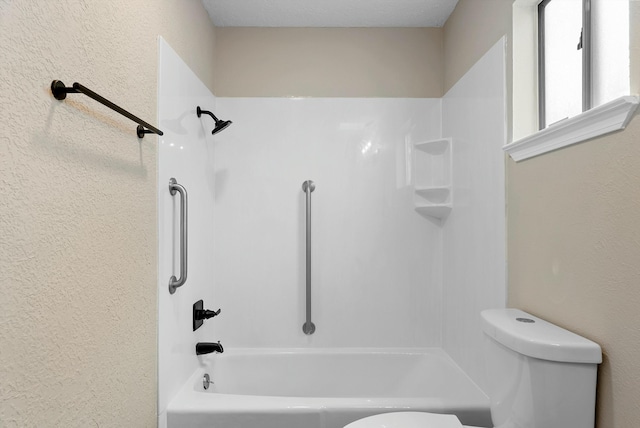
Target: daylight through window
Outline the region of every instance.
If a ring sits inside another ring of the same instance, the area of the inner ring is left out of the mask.
[[[576,115],[621,96],[629,95],[629,0],[543,0],[538,5],[538,44],[539,128],[543,129],[551,124]]]

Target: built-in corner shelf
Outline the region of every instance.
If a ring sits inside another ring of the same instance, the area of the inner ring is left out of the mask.
[[[451,138],[445,138],[441,139],[433,140],[418,142],[414,144],[416,149],[432,155],[440,155],[444,154],[450,148],[451,142]]]
[[[450,213],[452,208],[450,204],[442,204],[440,205],[432,204],[421,206],[416,204],[415,209],[418,213],[432,217],[440,219],[446,218]]]
[[[450,192],[450,187],[430,187],[426,188],[414,187],[415,194],[433,203],[441,203],[445,202],[449,200]]]
[[[422,214],[440,219],[447,218],[452,208],[452,142],[450,137],[414,143],[414,204],[416,211]]]

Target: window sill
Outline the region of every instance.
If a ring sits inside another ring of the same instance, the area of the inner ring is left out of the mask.
[[[640,101],[639,96],[624,96],[571,118],[561,121],[531,135],[506,145],[502,148],[516,162],[530,158],[612,132],[624,129],[631,119]]]

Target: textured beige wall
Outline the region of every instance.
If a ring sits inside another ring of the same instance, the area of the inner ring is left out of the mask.
[[[640,143],[640,118],[637,114],[626,130],[518,163],[507,160],[508,216],[509,303],[577,332],[599,343],[603,347],[604,361],[599,370],[597,428],[623,428],[637,426],[640,420],[640,310]],[[631,88],[637,94],[640,83],[640,1],[631,0]]]
[[[513,0],[460,0],[443,28],[444,64],[444,88],[445,94],[485,53],[491,47],[502,37],[510,34],[512,21],[511,17]],[[510,51],[510,43],[507,39],[508,49]]]
[[[630,0],[630,30],[631,34],[630,41],[630,69],[631,83],[630,88],[632,94],[640,94],[640,0]]]
[[[640,310],[640,161],[640,118],[636,117],[625,131],[517,163],[508,160],[508,218],[509,304],[532,313],[592,339],[602,346],[605,357],[599,371],[598,402],[598,428],[635,427],[640,419]]]
[[[163,35],[209,86],[213,86],[214,29],[199,1],[167,0],[58,1],[38,0],[0,0],[0,77],[3,99],[0,103],[0,182],[4,191],[0,201],[0,271],[3,279],[0,300],[0,427],[150,427],[156,425],[156,347],[157,313],[156,136],[147,136],[140,143],[134,134],[135,124],[82,95],[70,95],[64,103],[53,99],[48,88],[52,79],[62,79],[68,86],[77,80],[148,121],[156,123],[157,35]]]
[[[262,96],[267,97],[290,96],[342,97],[439,97],[443,96],[442,77],[442,29],[436,28],[218,28],[216,47],[216,80],[215,93],[219,96]]]
[[[597,419],[599,428],[624,428],[637,425],[640,420],[640,366],[637,361],[640,350],[640,267],[640,225],[638,214],[640,210],[640,120],[637,116],[625,131],[584,143],[518,163],[507,160],[508,250],[508,306],[518,307],[588,337],[602,345],[605,357],[599,372]],[[461,0],[444,30],[446,88],[450,87],[502,34],[508,34],[511,18],[510,1],[491,1]],[[640,61],[638,20],[632,18],[632,76],[638,79],[637,65]],[[632,0],[632,16],[638,17],[638,0]],[[640,81],[634,80],[631,86],[637,90]]]

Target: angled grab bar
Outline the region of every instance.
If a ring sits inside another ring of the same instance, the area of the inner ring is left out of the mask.
[[[306,321],[302,327],[304,334],[309,335],[313,334],[315,331],[315,326],[311,320],[311,194],[315,189],[314,181],[308,180],[302,183],[302,189],[306,195]]]
[[[176,192],[180,193],[181,197],[180,214],[180,278],[176,278],[175,275],[170,277],[169,286],[169,290],[170,294],[174,294],[177,288],[182,286],[186,282],[187,276],[187,236],[187,218],[188,210],[187,191],[182,185],[178,184],[175,178],[171,178],[169,184],[170,195],[175,196]]]

